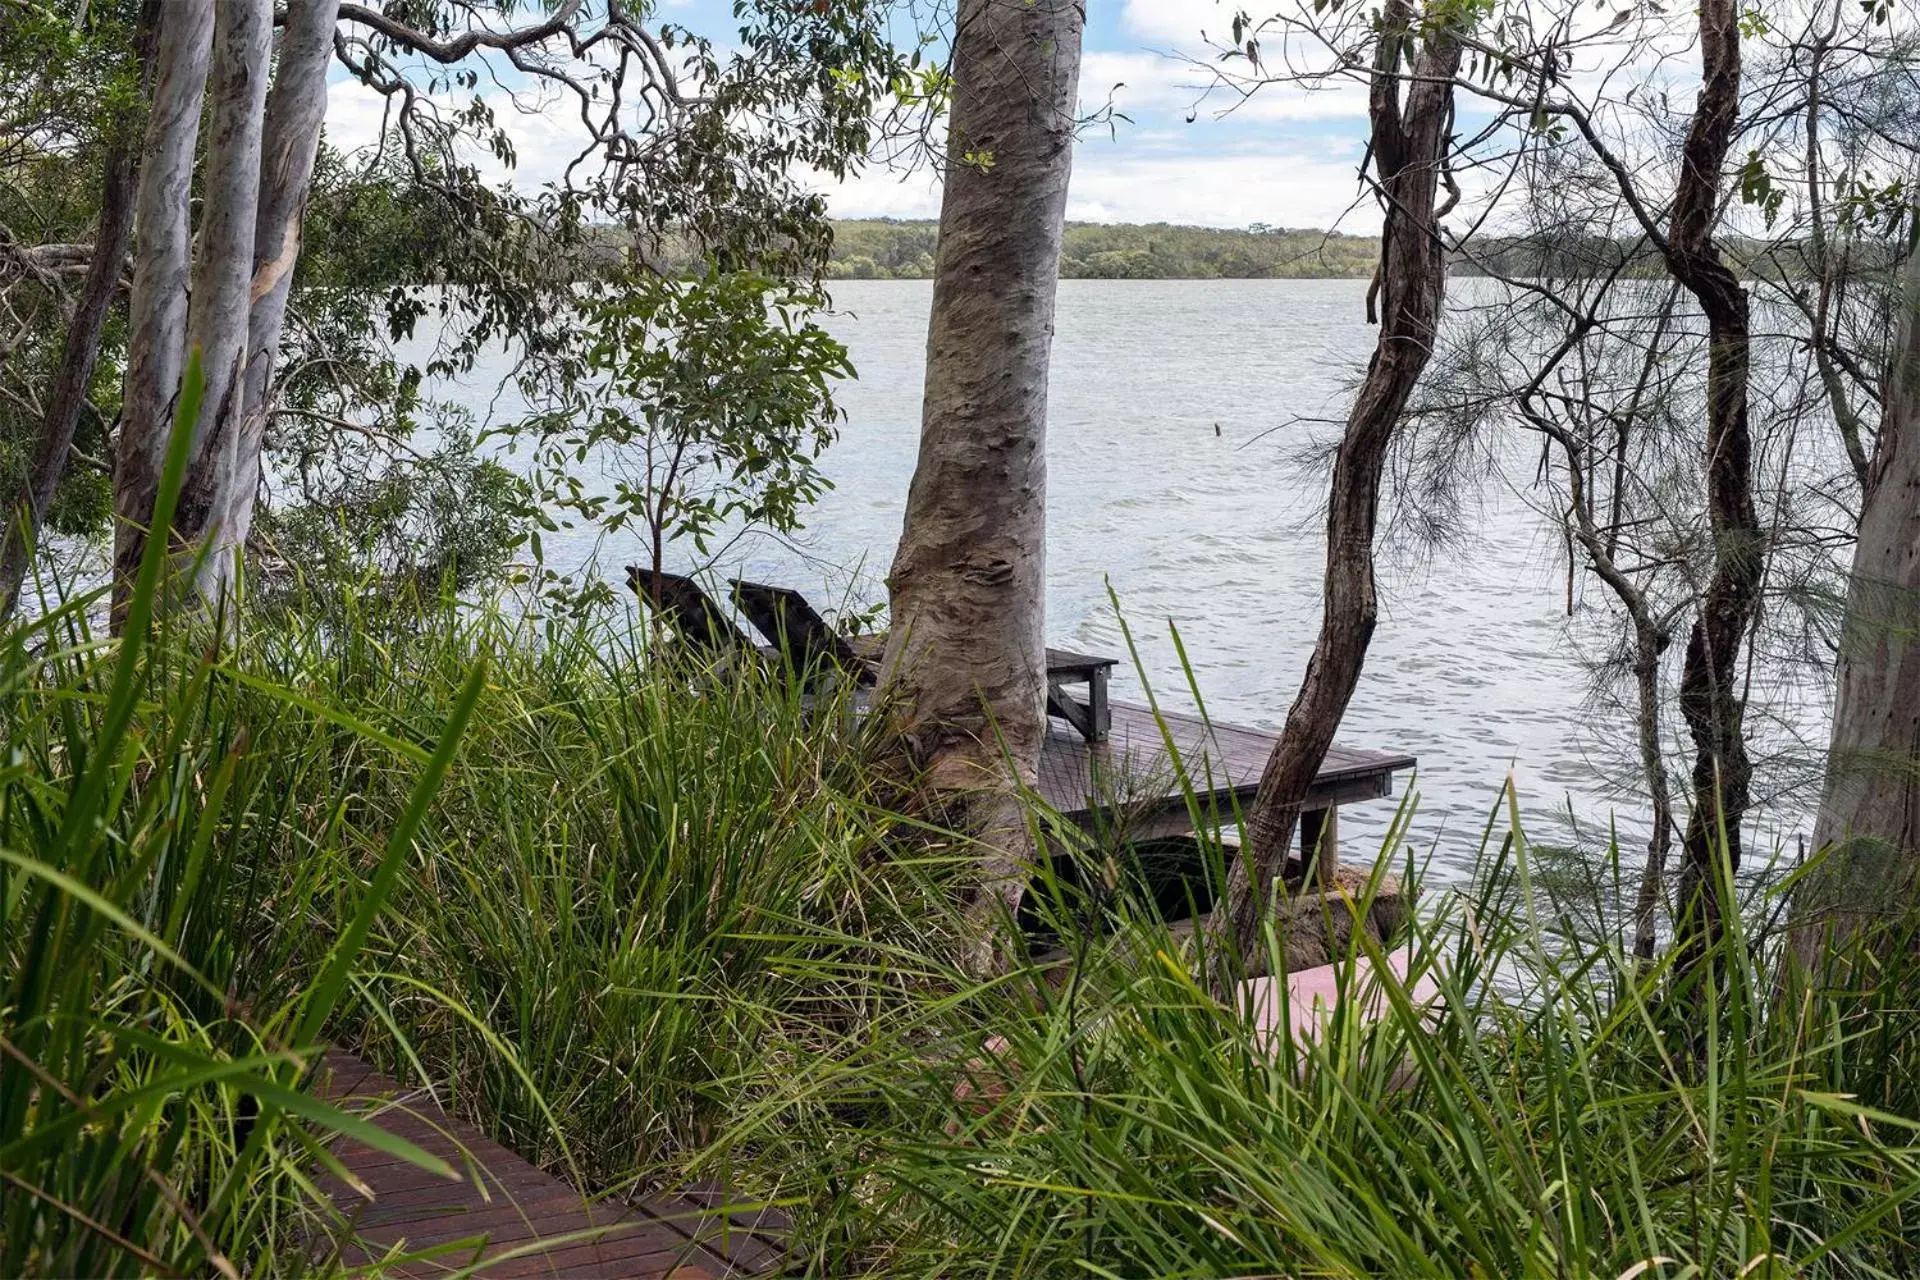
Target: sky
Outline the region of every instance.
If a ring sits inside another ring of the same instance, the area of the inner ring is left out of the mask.
[[[1331,227],[1344,216],[1358,194],[1356,174],[1365,135],[1365,98],[1348,91],[1309,92],[1292,86],[1269,87],[1227,112],[1238,99],[1209,88],[1213,76],[1206,66],[1216,52],[1208,41],[1226,41],[1233,12],[1244,0],[1089,0],[1081,77],[1082,115],[1090,116],[1109,101],[1125,119],[1084,131],[1076,152],[1067,217],[1090,222],[1163,222],[1231,228],[1259,223],[1292,227]],[[840,216],[936,217],[939,195],[923,175],[903,182],[894,174],[873,171],[830,195]]]
[[[1125,118],[1085,130],[1077,148],[1067,213],[1071,221],[1162,222],[1221,227],[1334,227],[1354,204],[1365,129],[1365,97],[1348,89],[1310,93],[1295,86],[1270,86],[1227,112],[1231,100],[1217,91],[1208,95],[1210,59],[1208,36],[1224,41],[1236,0],[1089,0],[1081,79],[1082,115],[1090,115],[1109,102]],[[938,212],[938,187],[926,171],[908,175],[875,165],[850,182],[824,185],[836,217],[933,218]],[[513,181],[529,188],[550,179],[574,149],[565,112],[502,114],[520,157]],[[335,70],[329,106],[329,135],[335,145],[351,147],[376,138],[383,108],[379,97]],[[731,33],[730,0],[664,0],[662,16],[723,42]]]

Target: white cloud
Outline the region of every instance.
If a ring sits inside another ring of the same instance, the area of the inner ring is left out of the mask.
[[[461,153],[490,183],[508,182],[526,192],[563,179],[566,168],[580,153],[586,135],[579,119],[549,94],[542,98],[530,95],[518,106],[511,95],[497,92],[487,96],[496,113],[495,122],[514,148],[516,164],[510,169],[479,144],[470,142]],[[329,144],[348,153],[377,144],[388,105],[384,96],[355,79],[346,76],[330,82],[326,128]],[[430,101],[449,115],[471,103],[471,96],[441,96]]]
[[[882,166],[874,166],[854,178],[837,184],[823,183],[819,188],[827,193],[831,211],[836,217],[863,218],[931,219],[938,216],[941,197],[939,179],[924,166],[913,173],[903,174]]]
[[[1069,195],[1068,218],[1080,222],[1157,222],[1238,228],[1257,223],[1301,227],[1331,227],[1344,216],[1357,196],[1353,162],[1331,154],[1318,155],[1279,147],[1210,154],[1125,149],[1090,140],[1080,145]],[[832,210],[840,217],[933,218],[939,211],[939,186],[926,171],[905,177],[877,168],[852,181],[826,188]],[[1367,212],[1350,229],[1365,233]]]
[[[336,148],[347,151],[357,150],[372,144],[378,138],[386,101],[381,95],[354,79],[342,77],[333,80],[328,89],[328,103],[325,126],[328,142]]]
[[[1171,44],[1191,51],[1203,48],[1207,38],[1219,44],[1230,38],[1232,17],[1242,6],[1242,0],[1127,0],[1121,19],[1122,27],[1127,33],[1144,41]]]
[[[1366,85],[1353,78],[1332,79],[1318,87],[1272,82],[1247,95],[1221,81],[1206,62],[1144,50],[1131,52],[1090,51],[1084,55],[1081,78],[1082,107],[1089,112],[1111,99],[1115,109],[1140,122],[1146,114],[1156,113],[1197,119],[1226,118],[1249,122],[1363,119],[1367,111]],[[1191,144],[1202,145],[1211,140],[1195,137]]]
[[[1335,159],[1276,150],[1218,154],[1106,154],[1084,147],[1079,156],[1069,196],[1068,216],[1073,220],[1103,222],[1165,222],[1218,227],[1243,227],[1258,222],[1274,225],[1332,227],[1352,204],[1356,191],[1353,164]]]
[[[1213,78],[1206,69],[1150,51],[1121,52],[1089,50],[1083,55],[1079,89],[1084,110],[1091,110],[1111,98],[1117,110],[1125,112],[1156,111],[1185,111],[1207,93]]]

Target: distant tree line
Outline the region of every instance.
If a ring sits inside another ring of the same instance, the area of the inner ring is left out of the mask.
[[[1373,275],[1380,251],[1377,237],[1306,228],[1281,228],[1257,224],[1242,230],[1163,224],[1068,224],[1060,266],[1062,279],[1180,279],[1367,278]],[[1571,234],[1559,228],[1552,235],[1535,230],[1478,238],[1475,254],[1447,254],[1448,275],[1536,279],[1605,276],[1663,278],[1665,267],[1657,252],[1634,238]],[[931,220],[835,220],[828,273],[834,279],[931,279],[938,225]],[[1782,241],[1735,235],[1725,238],[1725,252],[1742,275],[1796,279],[1807,271],[1794,252],[1782,253]],[[1860,270],[1875,269],[1889,279],[1898,272],[1898,261],[1868,244],[1855,252]],[[656,265],[673,272],[698,271],[699,262],[671,244],[656,256]]]
[[[1448,271],[1452,276],[1521,280],[1666,279],[1666,263],[1660,252],[1642,237],[1593,234],[1563,223],[1494,236],[1475,237],[1473,252],[1450,251]],[[1803,229],[1788,227],[1783,234],[1768,236],[1723,233],[1715,241],[1732,269],[1743,279],[1774,282],[1818,280],[1823,246]],[[1884,218],[1879,212],[1855,200],[1854,223],[1843,238],[1849,272],[1885,288],[1892,288],[1906,257],[1905,247],[1867,229]]]
[[[1068,223],[1060,265],[1062,278],[1101,279],[1363,278],[1371,275],[1378,257],[1378,238],[1315,230],[1256,226],[1232,230],[1164,224],[1122,225]],[[937,227],[933,221],[836,220],[828,273],[834,278],[923,279],[932,278]]]

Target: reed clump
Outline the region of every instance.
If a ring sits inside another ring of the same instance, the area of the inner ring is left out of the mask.
[[[822,1275],[1903,1275],[1920,1251],[1920,963],[1908,938],[1867,937],[1805,989],[1776,985],[1766,931],[1735,924],[1688,974],[1645,965],[1532,881],[1532,851],[1517,813],[1500,811],[1472,889],[1429,893],[1398,939],[1444,999],[1421,1008],[1389,977],[1379,1020],[1342,1017],[1306,1043],[1251,1036],[1243,1008],[1201,979],[1207,965],[1123,876],[1043,889],[1041,908],[1071,967],[1026,965],[987,983],[963,975],[952,898],[968,867],[967,844],[897,811],[856,718],[830,689],[807,694],[756,672],[699,670],[625,627],[437,605],[363,612],[347,594],[253,615],[221,637],[161,618],[148,639],[105,640],[84,597],[14,627],[0,643],[0,913],[0,1202],[0,1274],[326,1273],[345,1229],[311,1193],[329,1135],[356,1124],[301,1091],[316,1046],[345,1043],[594,1195],[714,1178],[793,1217],[799,1269]],[[1380,949],[1359,930],[1343,963],[1358,983]]]

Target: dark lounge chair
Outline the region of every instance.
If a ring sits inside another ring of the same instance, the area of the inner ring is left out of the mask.
[[[733,583],[735,600],[744,616],[770,641],[792,672],[811,678],[823,672],[850,673],[861,687],[878,683],[878,663],[862,655],[847,638],[830,626],[798,591],[735,579]],[[1047,714],[1067,720],[1086,742],[1104,741],[1108,735],[1110,718],[1107,696],[1108,673],[1116,660],[1048,648],[1046,653],[1048,678]],[[1078,682],[1089,685],[1085,702],[1061,686]]]
[[[717,657],[742,653],[757,654],[756,646],[694,580],[683,576],[663,572],[657,575],[644,566],[628,566],[626,571],[629,587],[679,634],[688,644]]]
[[[821,617],[798,591],[735,579],[733,583],[735,601],[748,620],[777,648],[793,671],[800,673],[835,671],[852,674],[858,684],[871,685],[877,677],[873,667],[856,653],[849,641]]]

